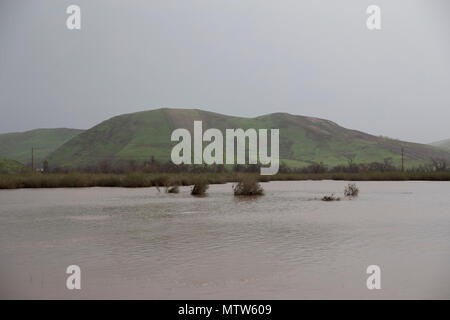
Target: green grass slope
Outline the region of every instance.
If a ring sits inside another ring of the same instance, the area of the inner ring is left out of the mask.
[[[26,171],[27,170],[24,165],[17,161],[8,159],[0,158],[0,174],[11,174],[22,173]]]
[[[450,150],[450,139],[445,139],[447,140],[445,140],[438,141],[430,144],[433,146],[438,147],[443,149]]]
[[[0,157],[15,160],[27,165],[31,164],[31,148],[34,147],[35,151],[35,164],[37,168],[42,167],[42,161],[52,152],[69,140],[83,131],[84,130],[61,128],[54,129],[39,129],[23,132],[0,134]]]
[[[103,160],[113,161],[126,160],[144,161],[154,156],[157,160],[164,161],[170,160],[171,147],[175,144],[170,141],[172,130],[179,128],[193,130],[193,120],[203,120],[203,132],[208,128],[217,128],[223,130],[227,128],[280,128],[280,159],[289,166],[301,167],[316,162],[322,162],[330,166],[347,163],[350,157],[355,162],[382,162],[387,158],[392,158],[394,165],[401,166],[401,147],[405,150],[405,165],[412,166],[428,163],[432,157],[450,159],[450,153],[432,146],[406,142],[373,136],[362,132],[346,129],[328,120],[281,113],[276,113],[253,118],[236,117],[194,109],[160,109],[122,115],[109,119],[78,135],[60,147],[49,156],[50,167],[69,166],[73,168],[99,164]]]

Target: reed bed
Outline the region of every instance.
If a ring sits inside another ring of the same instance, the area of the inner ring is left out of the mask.
[[[230,182],[238,182],[242,177],[247,175],[256,178],[259,182],[278,181],[323,180],[364,181],[406,181],[410,180],[427,181],[450,181],[450,171],[445,172],[371,172],[349,173],[326,173],[308,174],[298,173],[288,174],[288,173],[269,176],[262,176],[251,173],[184,173],[180,174],[170,173],[163,173],[159,174],[153,173],[109,174],[72,173],[62,174],[51,173],[47,174],[38,173],[32,174],[22,174],[0,175],[0,189],[35,188],[58,188],[99,187],[125,187],[129,188],[152,187],[165,187],[172,184],[175,180],[177,185],[184,186],[194,185],[199,179],[204,181],[208,184],[220,184]]]

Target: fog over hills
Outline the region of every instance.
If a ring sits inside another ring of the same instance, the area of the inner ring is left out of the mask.
[[[446,140],[437,141],[430,144],[431,145],[441,148],[445,149],[450,150],[450,139],[444,139]]]

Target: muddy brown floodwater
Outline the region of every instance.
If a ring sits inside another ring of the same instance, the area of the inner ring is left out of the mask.
[[[63,298],[212,299],[216,298],[249,299],[359,298],[364,299],[421,298],[450,298],[450,182],[356,182],[361,191],[358,199],[327,202],[316,200],[327,194],[342,195],[346,182],[340,181],[263,182],[266,195],[258,198],[233,198],[231,184],[211,185],[206,198],[190,197],[189,187],[180,187],[180,194],[167,194],[152,188],[133,189],[115,188],[43,189],[0,190],[0,298],[27,298],[38,299]],[[81,290],[66,290],[66,267],[77,264],[81,269]],[[366,267],[377,264],[381,269],[381,290],[368,290],[366,286]]]

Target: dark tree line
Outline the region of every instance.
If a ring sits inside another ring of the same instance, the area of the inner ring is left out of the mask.
[[[237,172],[259,173],[262,166],[258,164],[244,165],[239,164],[233,165],[220,165],[216,164],[210,165],[187,165],[185,164],[177,165],[169,161],[165,162],[156,161],[153,156],[149,161],[140,162],[133,160],[104,160],[94,165],[88,165],[76,168],[64,167],[50,168],[48,161],[44,163],[44,173],[67,173],[72,172],[125,174],[133,172],[154,173],[214,173]],[[348,159],[347,165],[339,165],[330,167],[321,162],[317,163],[314,162],[307,166],[302,168],[290,167],[281,162],[278,173],[298,173],[309,174],[332,173],[348,173],[371,172],[398,172],[402,170],[393,164],[392,158],[387,158],[382,162],[360,163],[355,163],[352,159]],[[404,170],[410,172],[422,172],[445,171],[449,170],[445,159],[431,159],[430,164]]]

